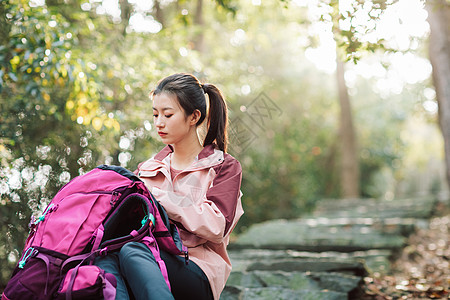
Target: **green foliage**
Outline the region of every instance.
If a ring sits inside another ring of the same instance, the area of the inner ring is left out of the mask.
[[[10,1],[2,4],[2,19],[9,31],[2,32],[0,51],[1,96],[0,101],[0,132],[1,234],[2,239],[0,255],[1,266],[0,285],[4,285],[5,281],[10,275],[11,268],[17,261],[27,233],[27,227],[31,214],[38,214],[43,210],[50,199],[65,182],[104,161],[106,155],[117,152],[116,161],[119,153],[118,143],[110,143],[121,136],[120,113],[113,103],[116,99],[105,94],[103,89],[113,86],[117,88],[125,85],[119,75],[104,76],[110,80],[102,82],[101,77],[114,70],[103,64],[95,65],[95,61],[90,59],[97,54],[85,50],[83,43],[90,39],[98,41],[98,37],[87,36],[89,23],[69,22],[67,18],[56,10],[45,7],[30,7],[26,1]],[[79,11],[72,11],[72,18],[82,21],[88,18]],[[141,129],[139,138],[143,139],[149,137]]]
[[[2,44],[0,49],[1,85],[0,120],[0,157],[1,167],[0,178],[2,183],[1,208],[1,224],[2,248],[0,252],[1,269],[0,280],[2,284],[10,275],[11,268],[18,259],[27,231],[27,226],[31,213],[39,210],[62,183],[60,178],[74,175],[78,173],[77,159],[83,155],[88,156],[93,151],[80,145],[80,138],[84,138],[83,129],[71,120],[71,116],[66,113],[66,99],[70,97],[71,91],[80,83],[73,75],[78,65],[77,60],[65,55],[74,45],[73,40],[67,37],[68,25],[61,16],[55,14],[51,20],[43,8],[31,9],[26,2],[10,1],[2,4],[3,19],[10,32],[2,32]],[[47,22],[56,22],[62,26],[49,26]]]

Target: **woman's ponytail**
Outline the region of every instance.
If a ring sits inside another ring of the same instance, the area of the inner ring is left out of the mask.
[[[208,130],[204,140],[203,145],[204,146],[211,144],[215,142],[220,150],[226,152],[227,148],[228,138],[227,134],[228,118],[227,106],[223,96],[221,92],[215,85],[211,84],[203,84],[202,87],[205,93],[208,94],[210,104],[209,107],[208,122],[207,126]]]

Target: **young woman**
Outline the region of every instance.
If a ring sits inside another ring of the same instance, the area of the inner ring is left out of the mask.
[[[160,253],[166,264],[171,286],[171,293],[168,288],[153,256],[143,243],[130,243],[125,245],[117,255],[101,259],[97,263],[118,278],[117,299],[128,299],[127,284],[136,299],[218,299],[231,270],[231,264],[226,250],[230,234],[243,212],[241,204],[241,193],[240,189],[242,172],[239,162],[226,152],[227,144],[227,108],[226,103],[219,89],[212,84],[202,84],[193,75],[181,73],[172,75],[160,81],[152,93],[154,124],[162,140],[167,146],[152,158],[140,164],[136,172],[152,193],[165,209],[169,217],[178,225],[183,243],[188,247],[190,260],[186,266],[184,258]],[[207,132],[203,142],[199,139],[198,128],[204,121],[207,125]]]

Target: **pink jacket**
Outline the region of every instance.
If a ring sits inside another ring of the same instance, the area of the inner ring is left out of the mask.
[[[241,201],[242,194],[240,190],[242,175],[242,170],[239,162],[230,155],[216,149],[211,145],[207,145],[200,153],[192,165],[177,175],[172,182],[170,171],[170,160],[173,150],[171,146],[167,146],[152,158],[139,165],[137,173],[155,197],[166,210],[169,217],[179,226],[181,239],[188,248],[190,259],[200,267],[208,277],[214,297],[218,300],[231,271],[231,264],[226,250],[230,234],[243,212]]]

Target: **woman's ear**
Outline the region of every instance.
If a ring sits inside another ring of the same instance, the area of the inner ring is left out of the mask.
[[[198,124],[197,124],[201,116],[201,112],[197,109],[191,114],[190,125],[200,125]]]

